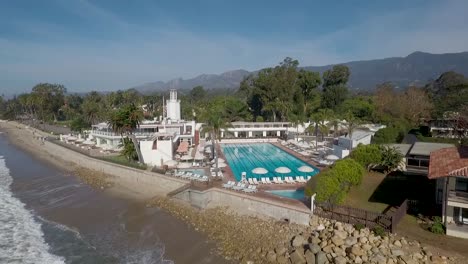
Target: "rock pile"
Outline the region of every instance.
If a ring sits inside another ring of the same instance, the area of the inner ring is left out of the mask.
[[[103,172],[96,171],[80,167],[75,169],[71,172],[78,177],[85,183],[96,189],[103,189],[108,188],[112,186],[112,184],[110,180],[111,176]]]
[[[156,198],[148,202],[148,206],[155,206],[163,209],[189,224],[196,230],[204,233],[218,244],[218,253],[236,262],[244,263],[317,264],[334,263],[338,264],[355,263],[400,264],[427,263],[452,263],[456,260],[440,256],[432,255],[430,251],[416,242],[407,240],[390,234],[383,237],[377,236],[371,231],[365,228],[358,230],[351,225],[315,217],[311,218],[310,226],[303,226],[270,220],[259,219],[254,217],[237,215],[224,208],[207,209],[202,211],[195,209],[191,206],[175,202],[165,198]]]

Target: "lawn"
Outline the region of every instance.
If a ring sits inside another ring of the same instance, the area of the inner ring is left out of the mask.
[[[370,172],[364,176],[361,186],[352,187],[344,203],[344,205],[376,212],[383,212],[388,206],[398,206],[405,199],[428,201],[431,205],[434,198],[434,183],[430,181],[425,177],[410,175],[407,176],[400,173],[396,173],[385,177],[382,173]],[[421,242],[431,248],[434,254],[440,254],[446,256],[453,256],[457,255],[462,258],[468,258],[468,239],[462,239],[441,235],[434,234],[425,229],[419,224],[416,216],[407,214],[403,219],[398,226],[397,233],[402,236]],[[441,210],[423,210],[430,215]],[[429,205],[430,209],[436,209]]]

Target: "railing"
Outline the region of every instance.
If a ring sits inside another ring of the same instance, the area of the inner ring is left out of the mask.
[[[391,215],[370,211],[362,209],[328,203],[316,203],[317,207],[314,212],[317,216],[342,222],[354,225],[361,224],[368,228],[372,229],[378,226],[382,227],[388,232],[394,233],[398,224],[405,215],[408,209],[408,202],[406,199]]]
[[[100,135],[116,137],[121,137],[121,135],[117,133],[105,131],[93,130],[91,133],[91,135]],[[133,134],[137,137],[147,137],[155,135],[155,132],[136,132]]]
[[[448,193],[448,198],[451,200],[455,200],[468,202],[468,192],[459,191],[453,190],[449,190]]]

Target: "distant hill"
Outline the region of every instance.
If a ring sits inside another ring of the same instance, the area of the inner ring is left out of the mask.
[[[440,54],[433,54],[422,52],[415,52],[405,57],[397,57],[373,60],[348,62],[343,64],[347,65],[351,71],[351,75],[349,85],[353,90],[367,91],[372,90],[379,84],[386,82],[391,82],[400,87],[405,87],[409,85],[423,85],[430,81],[438,78],[443,72],[450,71],[454,71],[462,74],[468,77],[468,52]],[[141,85],[134,88],[143,93],[173,89],[190,89],[198,85],[202,85],[207,89],[215,89],[219,88],[226,89],[238,88],[243,78],[252,73],[245,70],[236,70],[218,74],[203,74],[191,79],[185,80],[181,78],[165,82],[158,81]],[[307,66],[302,68],[309,70],[323,72],[334,66],[332,65],[324,66]]]

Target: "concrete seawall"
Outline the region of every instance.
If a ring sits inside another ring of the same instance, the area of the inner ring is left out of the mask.
[[[55,144],[51,142],[45,142],[45,145],[43,149],[48,154],[60,160],[70,161],[79,166],[93,170],[100,171],[114,176],[118,178],[118,183],[128,188],[144,194],[148,196],[152,196],[159,195],[163,196],[176,189],[188,183],[183,180],[166,176],[161,174],[137,169],[112,163],[105,161],[93,158]]]
[[[304,225],[308,225],[310,218],[310,211],[305,209],[299,208],[253,196],[234,192],[216,188],[212,188],[204,191],[201,191],[189,189],[175,195],[174,197],[189,203],[193,206],[201,209],[227,206],[236,213],[261,217],[270,217],[277,220],[282,220]]]

